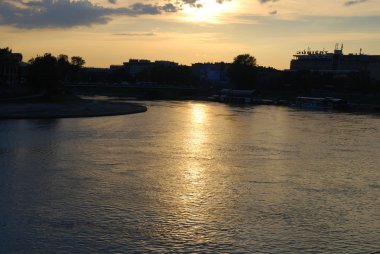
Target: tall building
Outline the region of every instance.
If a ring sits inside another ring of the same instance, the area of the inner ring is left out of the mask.
[[[13,88],[17,86],[21,83],[21,75],[20,66],[22,59],[22,55],[18,53],[9,53],[1,55],[0,56],[0,86],[4,87]]]
[[[192,64],[191,69],[194,74],[198,77],[200,78],[201,83],[207,83],[203,85],[214,86],[224,87],[228,84],[229,80],[227,72],[227,70],[229,66],[230,65],[222,62],[220,63],[198,63]]]
[[[140,73],[151,66],[152,64],[153,63],[149,60],[130,59],[129,62],[127,62],[123,63],[126,68],[128,69],[129,73],[132,77],[134,77],[139,73]]]
[[[363,54],[361,50],[359,54],[352,54],[345,55],[343,52],[343,43],[339,49],[339,44],[337,44],[333,53],[330,53],[324,50],[322,51],[314,51],[308,50],[300,51],[295,54],[293,59],[291,60],[290,69],[294,71],[303,70],[322,72],[345,73],[359,71],[367,71],[373,79],[380,81],[380,55],[369,55]]]

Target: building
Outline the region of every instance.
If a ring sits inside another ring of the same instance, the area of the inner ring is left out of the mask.
[[[143,60],[137,59],[131,59],[127,62],[123,62],[124,66],[128,69],[129,74],[133,77],[140,73],[146,69],[152,66],[152,62],[149,60],[141,59]]]
[[[110,65],[110,71],[121,70],[119,69],[123,69],[126,67],[123,65]]]
[[[169,61],[160,60],[153,62],[149,60],[141,59],[131,59],[127,62],[124,62],[123,65],[128,71],[129,75],[133,77],[147,69],[151,68],[158,65],[160,66],[171,67],[178,67],[178,63],[173,62]],[[120,66],[111,66],[115,69],[116,69]]]
[[[306,70],[318,72],[343,74],[351,72],[359,72],[363,71],[368,72],[371,78],[380,81],[380,55],[369,55],[363,54],[361,49],[359,54],[349,54],[347,55],[343,54],[343,43],[339,49],[339,44],[337,44],[333,53],[330,53],[324,50],[322,51],[311,51],[310,49],[306,51],[300,51],[296,53],[291,61],[290,70],[295,71]]]
[[[8,54],[4,54],[0,55],[0,87],[14,88],[20,85],[21,83],[21,67],[22,55],[18,53],[6,53]]]
[[[253,103],[255,94],[257,92],[254,90],[240,90],[226,89],[222,89],[219,96],[218,100],[221,102],[232,103]]]
[[[194,74],[198,77],[199,77],[200,81],[203,86],[219,87],[221,88],[226,87],[226,86],[229,82],[229,80],[227,70],[229,65],[225,63],[221,62],[222,63],[198,63],[192,64],[191,69]]]
[[[159,61],[156,61],[155,60],[154,65],[158,65],[168,67],[178,67],[179,64],[175,62],[162,60],[157,60]]]
[[[260,66],[256,68],[255,88],[263,90],[268,89],[275,89],[278,85],[281,79],[282,75],[282,71],[273,68]]]
[[[87,83],[108,83],[109,73],[110,75],[110,69],[108,68],[94,68],[84,67],[86,68],[81,68],[77,74],[77,81]]]

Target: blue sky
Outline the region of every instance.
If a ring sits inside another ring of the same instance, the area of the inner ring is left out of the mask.
[[[56,54],[80,55],[86,59],[88,66],[106,67],[112,64],[120,64],[130,58],[162,59],[187,64],[198,62],[219,61],[230,62],[237,54],[248,53],[255,56],[259,64],[284,69],[289,68],[289,62],[295,52],[310,47],[316,50],[333,50],[335,43],[344,43],[346,53],[358,53],[361,47],[366,54],[380,54],[380,0],[259,0],[72,0],[0,0],[0,30],[1,36],[0,47],[10,46],[15,51],[23,53],[26,60],[38,54],[49,52]]]

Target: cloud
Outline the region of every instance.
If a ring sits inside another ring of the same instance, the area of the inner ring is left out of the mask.
[[[165,12],[176,12],[178,11],[178,7],[171,3],[167,3],[161,7],[161,11],[162,10]]]
[[[88,26],[96,24],[105,24],[109,22],[114,15],[124,16],[156,15],[168,12],[175,12],[180,9],[171,3],[167,3],[163,5],[153,4],[136,3],[126,7],[113,8],[105,7],[93,3],[88,0],[35,0],[31,1],[15,0],[0,0],[0,25],[8,25],[20,28],[68,28],[78,26]],[[108,0],[108,2],[116,4],[116,0]]]
[[[194,5],[199,1],[197,0],[182,0],[182,2],[185,4]]]
[[[152,36],[156,36],[156,34],[152,32],[148,32],[150,33],[117,33],[112,35],[116,36],[120,36],[135,37],[141,37]]]
[[[127,7],[117,7],[117,0],[107,0],[107,2],[116,6],[112,8],[92,3],[91,0],[0,0],[0,26],[4,25],[27,29],[34,28],[69,28],[79,26],[89,26],[97,24],[106,24],[116,16],[128,16],[151,15],[157,15],[165,13],[174,13],[182,10],[183,5],[187,5],[196,8],[202,8],[201,0],[168,0],[163,4],[142,3],[143,1],[132,4]],[[220,4],[230,0],[214,0]]]
[[[270,11],[269,14],[271,15],[275,15],[279,12],[276,10],[272,11]]]
[[[345,6],[350,6],[361,3],[367,2],[369,0],[349,0],[351,1],[347,1],[345,4]]]
[[[275,3],[281,0],[258,0],[260,4]],[[271,10],[273,11],[269,11],[269,15],[277,15],[278,11],[276,10]]]
[[[179,3],[177,0],[177,2],[181,8],[184,4],[191,6],[192,7],[200,8],[203,7],[199,0],[181,0]]]
[[[201,0],[180,0],[180,5],[181,7],[183,3],[184,4],[191,6],[191,7],[202,8],[203,6],[201,2]],[[232,0],[215,0],[216,3],[223,4],[224,2],[228,2]]]
[[[280,1],[278,0],[257,0],[261,3],[259,4],[264,4],[272,2],[273,3]]]

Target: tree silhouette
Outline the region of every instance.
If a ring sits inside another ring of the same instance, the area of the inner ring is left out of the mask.
[[[78,56],[73,56],[72,58],[71,56],[70,69],[70,73],[71,81],[77,81],[78,79],[78,73],[80,69],[84,66],[85,62],[85,61],[82,57]]]
[[[43,92],[48,95],[56,94],[62,87],[60,83],[60,75],[58,67],[57,58],[50,54],[51,53],[47,53],[42,56],[38,56],[29,60],[30,65],[28,72],[28,82],[30,86],[39,92]]]
[[[78,56],[75,56],[71,57],[71,64],[74,68],[78,69],[82,68],[85,64],[85,60],[82,57]]]
[[[229,72],[230,77],[232,85],[236,88],[241,89],[251,89],[255,87],[256,71],[257,63],[256,58],[248,54],[243,54],[236,57],[235,57],[233,62],[230,67]]]
[[[241,54],[243,55],[238,55],[238,56],[234,58],[234,60],[233,64],[238,64],[243,66],[256,67],[257,65],[257,63],[256,58],[248,54]]]
[[[64,81],[68,79],[68,76],[71,70],[71,65],[69,61],[69,57],[66,55],[65,55],[62,54],[57,57],[57,66],[60,77],[59,78]]]
[[[8,47],[4,48],[0,48],[0,56],[3,56],[8,55],[12,53],[12,50]]]
[[[62,54],[56,57],[49,53],[47,53],[42,56],[38,56],[29,60],[28,75],[27,79],[30,86],[39,92],[44,92],[46,96],[58,95],[64,93],[63,85],[62,81],[66,80],[70,76],[76,75],[77,71],[86,63],[82,58],[77,56],[71,58],[71,62],[70,64],[68,56]]]

